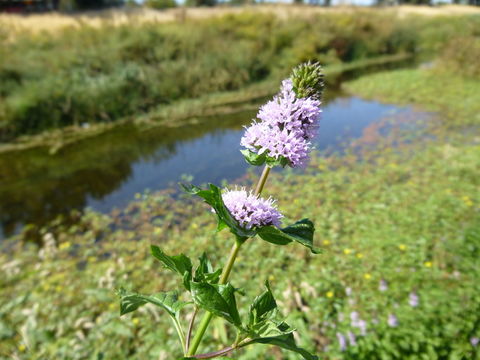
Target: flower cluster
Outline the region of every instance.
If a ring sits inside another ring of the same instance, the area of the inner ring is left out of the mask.
[[[261,107],[257,116],[260,121],[255,121],[247,128],[240,144],[252,152],[260,155],[264,154],[275,160],[286,159],[290,167],[299,167],[306,164],[311,147],[311,140],[317,134],[319,116],[321,112],[320,107],[321,101],[315,96],[299,98],[294,91],[291,79],[283,80],[280,93],[267,103]]]
[[[221,195],[225,205],[231,214],[238,222],[240,226],[249,230],[256,227],[267,226],[272,225],[278,227],[280,226],[283,215],[279,213],[274,204],[275,202],[272,198],[265,199],[248,192],[244,189],[239,190],[228,190]]]

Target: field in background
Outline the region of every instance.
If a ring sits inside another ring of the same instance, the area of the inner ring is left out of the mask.
[[[447,5],[435,7],[427,6],[410,6],[406,5],[390,8],[368,8],[362,9],[344,6],[330,7],[283,5],[275,5],[262,5],[235,7],[195,8],[181,8],[156,11],[152,9],[130,10],[115,10],[93,11],[74,15],[57,13],[37,14],[25,16],[0,14],[0,28],[8,29],[8,37],[20,32],[31,32],[54,31],[68,27],[80,28],[85,25],[99,27],[109,24],[118,25],[129,23],[135,24],[149,22],[160,22],[183,21],[187,19],[200,19],[208,17],[242,13],[246,11],[274,14],[282,18],[287,18],[293,16],[309,16],[315,14],[348,13],[362,11],[374,13],[379,12],[388,12],[401,17],[407,15],[442,16],[480,14],[480,7],[460,5]]]
[[[124,120],[153,119],[167,107],[173,107],[181,102],[196,100],[213,93],[221,97],[249,87],[252,94],[260,93],[254,86],[265,89],[265,84],[277,83],[298,63],[309,60],[318,61],[326,67],[345,66],[373,59],[410,55],[428,61],[452,43],[459,44],[451,53],[460,54],[466,59],[473,58],[469,49],[478,42],[474,37],[480,25],[480,17],[472,15],[427,17],[410,15],[400,16],[396,9],[328,9],[304,7],[258,7],[259,12],[246,11],[242,8],[187,9],[194,14],[181,22],[154,22],[134,19],[150,19],[149,15],[134,17],[130,20],[98,21],[99,26],[89,26],[89,21],[77,20],[78,28],[63,27],[61,31],[32,33],[15,30],[8,26],[3,29],[15,34],[14,39],[0,38],[0,142],[11,142],[24,135],[31,135],[72,126],[77,130],[97,124],[112,124]],[[219,14],[213,18],[206,14]]]

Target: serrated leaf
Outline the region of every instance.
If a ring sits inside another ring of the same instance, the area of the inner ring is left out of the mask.
[[[247,162],[248,163],[255,166],[260,166],[264,164],[266,160],[266,153],[258,154],[247,149],[243,149],[245,150],[240,150],[244,157]]]
[[[270,288],[268,281],[265,282],[266,289],[263,293],[255,298],[249,308],[249,326],[253,326],[258,323],[264,320],[270,312],[277,308],[276,302]]]
[[[241,347],[247,346],[253,344],[265,344],[274,345],[282,348],[287,350],[295,352],[301,355],[304,359],[309,360],[318,360],[318,357],[314,355],[302,348],[299,348],[296,344],[292,333],[293,329],[289,327],[286,323],[282,323],[278,325],[276,331],[281,334],[277,336],[268,336],[256,338],[244,343]],[[271,333],[272,329],[269,328],[265,333]]]
[[[152,245],[151,248],[151,252],[154,257],[163,263],[165,267],[183,276],[187,272],[191,273],[192,269],[192,262],[188,257],[183,254],[172,256],[165,254],[158,246]]]
[[[223,201],[220,188],[212,184],[209,184],[209,190],[204,190],[194,185],[180,184],[185,191],[190,194],[202,197],[208,205],[209,204],[214,210],[218,219],[218,223],[217,230],[221,230],[228,227],[232,233],[236,235],[240,239],[245,239],[255,235],[255,231],[242,228],[229,212]]]
[[[197,306],[225,319],[236,326],[242,326],[237,308],[234,294],[235,290],[230,284],[222,285],[214,285],[206,283],[199,283],[191,281],[191,285],[192,296],[194,301]]]
[[[294,241],[299,243],[307,247],[315,254],[321,253],[321,250],[313,246],[314,224],[308,219],[302,219],[294,224],[282,229],[279,229],[273,226],[269,226],[263,227],[257,230],[258,235],[264,240],[271,243],[279,245],[286,245]]]
[[[148,303],[151,303],[166,310],[169,315],[173,317],[188,303],[178,300],[178,294],[175,292],[164,292],[151,295],[144,295],[124,290],[126,289],[121,288],[118,293],[120,300],[120,315],[124,315],[131,312]]]
[[[199,259],[199,265],[196,269],[193,277],[193,281],[198,282],[206,282],[212,284],[218,283],[222,270],[221,268],[216,270],[214,270],[212,265],[205,252]]]

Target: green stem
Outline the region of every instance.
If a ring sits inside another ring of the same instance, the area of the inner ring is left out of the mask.
[[[266,165],[257,184],[254,194],[256,195],[260,195],[263,189],[269,174],[271,169],[268,165]]]
[[[197,331],[187,352],[187,356],[193,356],[197,350],[199,345],[210,322],[214,314],[207,312],[202,319],[200,323]],[[229,276],[232,269],[240,248],[243,242],[237,239],[232,249],[227,263],[224,268],[220,279],[218,284],[225,284],[227,281]]]
[[[180,325],[178,320],[176,317],[175,319],[172,317],[173,322],[176,330],[181,342],[183,348],[185,352],[187,351],[186,346],[185,340],[185,336],[182,329],[181,325]]]
[[[197,350],[209,324],[214,314],[207,312],[202,319],[199,325],[199,327],[194,337],[190,346],[187,351],[187,356],[194,356]],[[225,284],[227,281],[232,269],[241,246],[245,240],[237,239],[231,251],[228,261],[224,268],[220,279],[218,284]],[[260,177],[254,192],[255,195],[260,195],[264,187],[269,174],[271,169],[268,165],[266,165]]]

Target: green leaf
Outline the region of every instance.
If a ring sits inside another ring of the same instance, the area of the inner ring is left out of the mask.
[[[241,347],[247,346],[253,344],[268,344],[277,346],[287,350],[295,352],[301,355],[304,359],[309,360],[318,360],[318,357],[314,355],[302,348],[299,348],[296,344],[292,333],[293,329],[289,327],[286,323],[282,323],[276,327],[276,332],[280,334],[276,336],[268,336],[256,338],[244,343]],[[264,334],[268,334],[273,333],[272,328],[268,327],[264,333]]]
[[[164,264],[166,268],[168,268],[174,272],[184,276],[185,272],[192,273],[192,262],[188,257],[183,254],[173,256],[169,256],[164,253],[158,246],[152,245],[151,248],[151,252],[153,256]]]
[[[315,254],[321,253],[321,250],[313,246],[314,224],[308,219],[302,219],[294,224],[282,229],[279,229],[273,226],[269,226],[263,227],[257,230],[258,235],[264,240],[271,243],[279,245],[286,245],[293,241],[297,242],[307,247]]]
[[[268,281],[265,282],[266,289],[263,293],[255,298],[253,302],[249,308],[249,326],[253,326],[258,323],[266,319],[271,312],[277,308],[276,302],[270,288]]]
[[[230,284],[222,285],[214,285],[206,283],[200,283],[191,281],[191,286],[192,296],[196,305],[212,313],[225,319],[236,326],[240,327],[241,323],[234,294],[235,290]]]
[[[240,150],[244,157],[247,162],[252,165],[256,166],[260,166],[266,163],[271,167],[276,166],[280,166],[284,167],[290,163],[285,157],[281,156],[277,159],[269,156],[266,152],[259,154],[256,153],[247,149],[243,150]]]
[[[244,157],[247,162],[252,165],[256,166],[260,166],[264,164],[266,160],[266,153],[258,154],[247,149],[244,150],[240,150]]]
[[[124,315],[136,310],[147,303],[151,303],[166,310],[169,315],[173,317],[188,303],[178,300],[178,294],[175,292],[164,292],[151,295],[144,295],[128,291],[122,288],[118,292],[120,299],[120,315]]]
[[[222,270],[221,268],[216,270],[214,270],[212,265],[205,252],[199,259],[199,266],[196,268],[193,279],[196,282],[206,282],[212,284],[218,283]]]
[[[289,164],[289,160],[282,156],[281,156],[277,159],[267,156],[266,164],[270,166],[270,167],[279,166],[284,167]]]
[[[218,221],[217,231],[221,230],[226,227],[230,228],[231,232],[236,235],[238,239],[244,240],[255,235],[255,231],[242,228],[235,219],[234,219],[225,205],[222,198],[221,191],[218,187],[212,184],[209,184],[209,190],[203,190],[197,186],[184,184],[179,184],[182,186],[183,190],[190,194],[196,195],[202,197],[205,201],[208,204],[212,207],[217,215]]]

